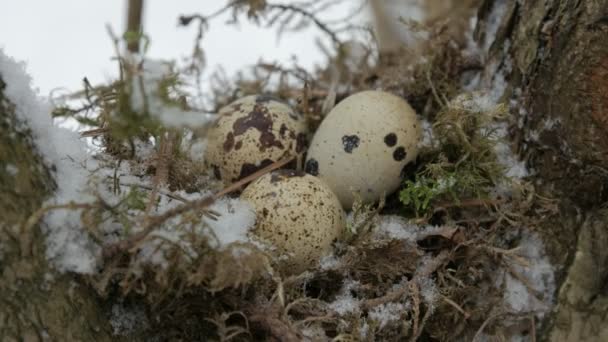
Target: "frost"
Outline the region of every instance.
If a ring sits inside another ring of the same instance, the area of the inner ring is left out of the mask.
[[[435,283],[433,279],[425,277],[418,280],[418,284],[420,288],[420,292],[423,299],[429,310],[434,310],[439,294]]]
[[[343,285],[340,292],[336,298],[333,302],[329,304],[329,308],[333,310],[342,316],[352,313],[356,313],[360,312],[360,304],[359,300],[353,297],[350,290],[353,290],[360,286],[360,282],[358,281],[346,280]]]
[[[405,305],[401,303],[386,303],[378,306],[369,311],[368,317],[378,323],[380,329],[384,328],[388,324],[400,320],[401,316],[406,309]]]
[[[48,103],[38,97],[31,87],[31,79],[25,70],[25,65],[9,57],[0,48],[0,74],[6,85],[5,93],[7,97],[16,107],[16,116],[31,129],[35,144],[46,165],[54,168],[53,176],[57,186],[54,197],[48,200],[44,205],[66,204],[72,202],[83,203],[92,202],[94,198],[86,193],[89,168],[94,168],[96,164],[86,153],[86,144],[81,141],[76,133],[54,125],[50,115],[51,107]],[[52,210],[45,218],[47,238],[47,258],[53,261],[57,269],[61,271],[71,271],[81,273],[90,273],[94,271],[99,247],[93,243],[85,232],[81,229],[80,212],[76,210]]]
[[[169,104],[161,97],[162,82],[172,76],[173,72],[170,64],[161,61],[149,59],[142,60],[142,70],[138,78],[136,78],[132,84],[131,95],[131,105],[136,111],[146,112],[160,120],[166,127],[189,127],[191,128],[200,127],[212,120],[214,116],[204,113],[194,111],[182,110],[176,105]]]
[[[367,336],[368,336],[370,327],[368,322],[366,320],[362,325],[360,329],[359,328],[359,333],[361,340],[366,340]]]
[[[317,325],[311,325],[311,326],[301,329],[301,332],[304,337],[304,341],[310,341],[312,342],[328,340],[327,335],[326,335],[324,330],[321,326]]]
[[[325,271],[328,270],[337,269],[341,264],[340,259],[337,258],[334,254],[330,254],[330,255],[325,256],[320,260],[319,265],[320,269]]]
[[[115,335],[119,335],[123,336],[131,334],[144,329],[148,326],[148,320],[142,307],[129,308],[122,304],[113,304],[109,321]]]
[[[406,219],[402,217],[394,215],[386,215],[378,217],[378,224],[375,232],[378,237],[411,241],[415,241],[417,234],[418,230],[418,226],[407,223]]]

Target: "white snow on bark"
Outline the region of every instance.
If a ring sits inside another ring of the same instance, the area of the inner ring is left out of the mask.
[[[88,175],[87,169],[94,167],[96,163],[87,156],[85,144],[76,133],[54,125],[51,115],[51,106],[32,89],[30,76],[26,72],[24,63],[17,62],[0,49],[0,76],[6,84],[5,95],[16,107],[17,118],[31,131],[37,149],[49,169],[53,170],[53,177],[57,186],[52,198],[48,199],[44,205],[92,202],[94,198],[86,192]],[[91,273],[95,269],[96,259],[99,249],[82,229],[80,223],[80,210],[51,210],[44,219],[44,229],[47,236],[47,256],[60,271],[71,271],[81,273]]]

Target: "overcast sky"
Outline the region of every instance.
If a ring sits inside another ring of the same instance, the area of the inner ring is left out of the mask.
[[[104,25],[109,24],[118,35],[124,30],[125,0],[88,0],[84,1],[66,0],[15,0],[1,5],[0,16],[0,47],[10,56],[27,62],[29,71],[42,95],[48,95],[52,89],[61,88],[76,90],[80,87],[82,78],[86,75],[94,85],[108,80],[115,74],[116,66],[111,60],[113,49],[111,41]],[[253,64],[262,57],[267,61],[289,62],[292,56],[296,56],[301,65],[308,67],[323,61],[323,57],[316,47],[314,39],[322,34],[312,27],[303,33],[286,35],[277,46],[275,31],[256,27],[243,21],[241,28],[224,24],[228,17],[224,16],[211,23],[210,30],[205,37],[203,44],[208,60],[208,72],[220,63],[230,75],[248,65]],[[184,0],[176,1],[146,0],[144,30],[152,38],[148,55],[153,58],[168,59],[180,59],[190,53],[195,35],[195,27],[177,27],[177,18],[182,14],[200,13],[205,14],[212,13],[227,2],[221,0]],[[344,15],[348,9],[343,7],[330,10],[330,14]],[[346,6],[353,6],[355,1],[348,0]]]

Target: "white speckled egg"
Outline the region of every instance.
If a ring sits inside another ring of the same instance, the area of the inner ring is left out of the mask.
[[[301,157],[306,147],[306,127],[304,119],[285,103],[265,95],[243,97],[228,105],[220,110],[216,121],[208,133],[208,145],[205,158],[207,165],[213,169],[214,174],[226,184],[234,182],[249,175],[262,168],[285,157]]]
[[[318,263],[321,257],[330,252],[332,243],[340,237],[345,228],[345,215],[338,199],[328,186],[320,179],[304,173],[291,170],[278,170],[262,177],[248,186],[241,195],[241,199],[248,201],[255,209],[257,217],[254,235],[277,248],[278,255],[288,255],[286,259],[281,262],[281,266],[285,273],[292,274],[301,272]]]
[[[323,121],[314,136],[307,154],[305,168],[306,172],[319,177],[329,185],[345,208],[350,208],[354,201],[353,192],[357,192],[365,203],[378,200],[384,194],[388,195],[399,187],[406,165],[417,156],[417,144],[421,136],[421,127],[414,111],[408,103],[400,97],[381,91],[363,91],[350,96],[337,104]]]

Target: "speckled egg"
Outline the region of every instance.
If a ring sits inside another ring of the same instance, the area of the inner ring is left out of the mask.
[[[239,99],[223,108],[219,112],[217,120],[208,133],[208,144],[205,157],[207,165],[211,167],[216,177],[220,179],[226,184],[234,182],[251,174],[264,167],[285,157],[296,157],[301,158],[306,147],[306,126],[303,118],[285,103],[271,97],[263,95],[247,96]]]
[[[309,149],[305,166],[306,172],[319,177],[329,185],[345,208],[350,208],[354,201],[353,192],[357,192],[364,202],[372,202],[378,200],[381,196],[390,194],[399,187],[407,164],[417,156],[417,144],[421,136],[421,126],[418,121],[415,112],[407,102],[400,97],[381,91],[363,91],[350,96],[336,105],[322,122],[314,136]]]
[[[288,256],[280,263],[284,272],[290,274],[299,273],[316,264],[322,256],[330,252],[332,242],[339,238],[345,227],[345,215],[338,199],[328,186],[320,179],[304,173],[291,170],[278,170],[262,177],[248,186],[242,194],[241,198],[251,203],[255,209],[257,217],[256,226],[253,232],[261,241],[272,244],[276,249],[277,254]]]

